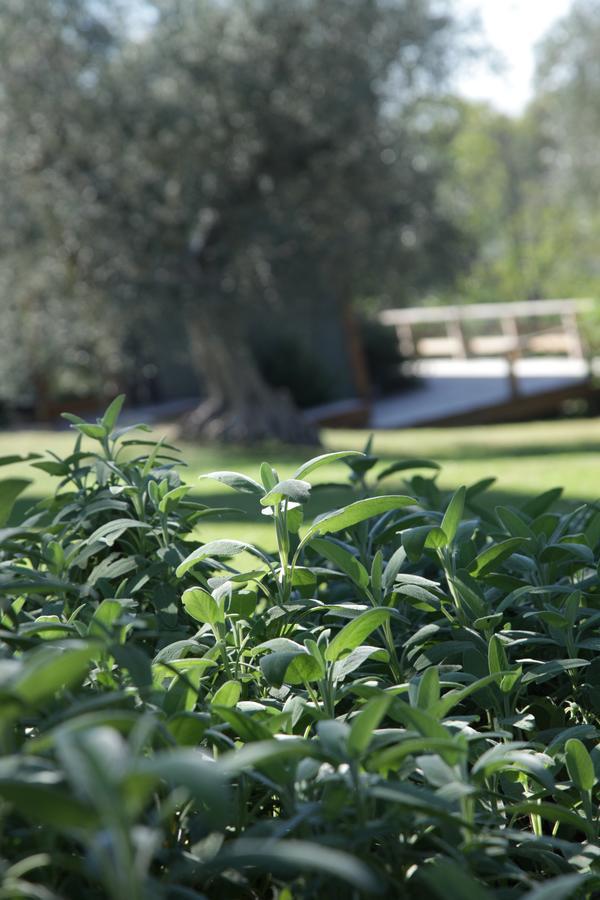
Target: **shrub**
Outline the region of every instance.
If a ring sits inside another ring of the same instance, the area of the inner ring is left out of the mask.
[[[1,896],[47,898],[308,898],[365,897],[557,898],[597,896],[599,722],[598,572],[600,513],[593,505],[557,512],[558,490],[521,504],[493,509],[485,497],[492,479],[446,494],[437,487],[438,466],[427,459],[384,465],[371,453],[329,453],[311,460],[284,481],[264,462],[256,479],[242,473],[214,472],[207,476],[252,496],[274,524],[276,554],[234,539],[197,544],[192,532],[198,518],[215,514],[196,500],[176,473],[177,451],[118,428],[119,398],[95,424],[70,416],[78,437],[71,456],[36,458],[31,463],[58,479],[57,493],[8,526],[10,508],[27,482],[11,478],[0,483],[1,692],[0,737]],[[348,504],[304,525],[303,510],[323,466],[347,470]],[[404,477],[402,492],[378,493],[384,480]]]
[[[253,349],[259,369],[268,384],[275,388],[283,388],[288,390],[297,406],[302,409],[326,403],[335,398],[336,394],[327,372],[321,362],[318,353],[313,352],[293,335],[278,334],[271,337],[262,334],[255,337]]]
[[[409,375],[402,370],[403,359],[401,354],[395,329],[380,323],[376,318],[364,318],[360,319],[360,330],[369,377],[376,395],[385,395],[403,391],[415,386],[417,382],[416,376]]]

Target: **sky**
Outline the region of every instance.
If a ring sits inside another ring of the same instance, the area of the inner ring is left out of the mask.
[[[572,0],[455,0],[457,11],[461,14],[478,12],[483,26],[483,36],[488,44],[496,51],[503,64],[503,72],[495,74],[486,69],[484,64],[475,65],[456,80],[459,92],[471,99],[488,100],[499,109],[508,113],[520,113],[530,97],[535,63],[535,46],[551,25],[568,12]]]

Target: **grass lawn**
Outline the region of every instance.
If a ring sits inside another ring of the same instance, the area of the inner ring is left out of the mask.
[[[570,419],[561,421],[512,425],[443,429],[418,429],[375,433],[373,451],[388,460],[416,457],[433,458],[442,464],[439,485],[449,489],[493,475],[498,480],[489,502],[510,498],[516,503],[552,487],[563,486],[565,498],[571,501],[593,501],[600,498],[600,419]],[[216,469],[235,469],[257,477],[259,463],[265,458],[276,467],[281,477],[289,477],[297,466],[316,451],[275,446],[253,449],[201,446],[181,443],[182,458],[189,465],[182,473],[208,505],[233,507],[235,511],[226,518],[208,520],[198,528],[202,539],[230,536],[270,545],[270,527],[267,520],[256,513],[254,499],[249,495],[239,495],[215,482],[197,480],[198,475]],[[73,444],[74,434],[68,431],[22,431],[0,433],[0,456],[16,453],[41,452],[49,448],[59,454],[67,453]],[[55,488],[55,480],[23,463],[4,467],[2,477],[27,477],[33,480],[24,497],[30,501],[42,497]],[[364,431],[327,430],[322,435],[324,449],[362,449],[368,436]],[[307,514],[311,515],[350,502],[347,490],[325,489],[316,492]],[[342,480],[346,469],[342,464],[321,470],[318,475],[324,480]],[[383,491],[392,493],[402,488],[402,481],[391,478],[383,483]],[[156,431],[173,439],[172,425]]]

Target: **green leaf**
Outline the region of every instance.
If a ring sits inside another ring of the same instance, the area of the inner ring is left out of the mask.
[[[152,670],[154,682],[159,683],[166,678],[171,680],[177,677],[178,673],[191,674],[198,673],[202,674],[206,669],[216,667],[217,663],[208,657],[185,657],[183,658],[167,659],[163,662],[155,660],[152,664]]]
[[[343,654],[354,649],[363,643],[364,639],[387,620],[391,614],[391,610],[387,608],[374,608],[364,612],[351,621],[338,632],[325,650],[325,659],[335,662]]]
[[[491,676],[500,677],[499,686],[503,693],[510,693],[522,674],[522,670],[520,666],[512,668],[510,664],[505,649],[504,645],[497,635],[492,635],[488,645],[488,665]]]
[[[280,687],[285,683],[293,685],[319,680],[324,677],[325,671],[321,663],[312,654],[302,651],[280,651],[262,657],[260,661],[260,667],[267,682],[276,687]]]
[[[324,654],[322,650],[314,639],[310,638],[305,638],[305,647],[318,662],[320,666],[324,669],[325,665],[325,659]]]
[[[230,680],[225,682],[216,692],[213,696],[211,702],[226,707],[234,707],[240,699],[242,687],[239,681]]]
[[[574,785],[581,791],[587,792],[593,789],[596,779],[593,762],[590,755],[585,746],[579,739],[571,738],[565,743],[565,753],[566,763],[570,778]]]
[[[510,507],[506,507],[498,506],[495,511],[498,519],[505,530],[512,537],[519,537],[533,539],[535,536],[520,512]]]
[[[410,459],[399,461],[388,466],[381,471],[377,476],[377,483],[392,474],[402,471],[417,469],[431,469],[438,470],[442,467],[436,462],[428,459],[420,459]]]
[[[100,604],[94,613],[88,627],[88,635],[100,638],[105,638],[111,635],[113,625],[123,612],[125,607],[118,600],[110,599],[105,599]]]
[[[309,757],[316,754],[315,746],[313,742],[301,739],[266,739],[264,740],[255,740],[241,748],[226,753],[219,758],[219,766],[226,775],[234,776],[246,771],[262,767],[273,762],[300,757]]]
[[[382,579],[382,587],[385,594],[390,591],[399,572],[407,558],[407,553],[405,548],[401,544],[394,552],[390,558],[384,569]]]
[[[279,479],[275,470],[266,462],[262,462],[260,468],[260,475],[265,491],[271,490],[277,483]]]
[[[467,488],[465,500],[468,503],[475,497],[484,492],[496,482],[497,478],[493,477],[489,477],[480,480],[471,485]]]
[[[101,423],[109,434],[113,431],[121,411],[125,398],[126,394],[120,394],[112,401],[106,410],[102,418]]]
[[[568,825],[578,831],[583,831],[589,838],[594,839],[594,828],[588,821],[569,808],[555,803],[541,801],[525,801],[506,807],[507,813],[518,815],[522,814],[531,815],[538,815],[547,820],[553,822]]]
[[[590,724],[582,724],[573,726],[562,730],[554,737],[553,737],[546,750],[549,755],[555,755],[565,744],[568,739],[572,737],[576,737],[580,739],[586,739],[593,740],[600,737],[600,731],[594,726]]]
[[[5,479],[0,482],[0,527],[4,526],[10,517],[14,504],[19,495],[32,483],[30,479],[18,479]]]
[[[352,580],[356,585],[364,589],[369,585],[369,576],[367,571],[360,561],[348,551],[339,545],[331,541],[320,539],[313,539],[311,544],[312,548],[331,562],[332,562]]]
[[[523,772],[532,776],[550,791],[554,791],[554,780],[550,768],[553,762],[552,758],[542,754],[523,749],[525,745],[521,742],[497,743],[481,755],[473,767],[472,772],[474,776],[479,774],[485,778],[489,778],[494,772],[511,771],[511,770]]]
[[[440,687],[439,674],[437,666],[431,666],[422,676],[419,682],[416,701],[417,705],[420,709],[428,710],[432,709],[440,698]]]
[[[582,886],[588,879],[588,874],[574,874],[562,875],[551,879],[522,895],[522,900],[568,900],[573,897],[578,888]]]
[[[466,486],[461,486],[454,494],[449,503],[441,523],[441,528],[446,536],[448,545],[454,540],[463,515],[466,492]]]
[[[326,514],[315,520],[302,539],[302,544],[307,543],[312,537],[344,530],[375,516],[416,503],[414,498],[402,495],[390,495],[373,498],[369,498],[357,501],[341,509]]]
[[[14,454],[7,455],[0,457],[0,467],[11,465],[15,463],[39,459],[41,455],[38,453],[31,452],[26,455]]]
[[[163,513],[169,512],[178,502],[180,500],[189,493],[190,489],[189,485],[182,485],[167,492],[159,501],[158,506],[159,511]],[[155,482],[151,482],[153,485]]]
[[[225,621],[225,616],[224,611],[211,594],[199,587],[192,587],[183,592],[182,599],[182,603],[187,613],[195,620],[203,624],[208,624],[213,625]]]
[[[222,706],[213,703],[211,706],[211,712],[234,729],[235,733],[245,742],[266,741],[272,743],[272,735],[268,728],[261,722],[237,708]],[[232,754],[227,757],[231,760]]]
[[[372,563],[370,576],[372,591],[377,603],[382,602],[382,594],[381,590],[383,570],[383,555],[380,549],[378,550],[373,558]]]
[[[485,574],[490,569],[496,564],[507,558],[517,550],[522,549],[527,540],[519,537],[515,538],[509,538],[496,544],[489,546],[480,553],[469,567],[469,572],[475,577]]]
[[[445,547],[450,542],[446,533],[441,527],[433,527],[429,529],[424,542],[424,547],[431,549],[439,549]]]
[[[84,419],[71,413],[67,412],[62,412],[60,416],[70,423],[74,425],[81,424],[86,424]]]
[[[383,774],[390,769],[397,769],[408,756],[413,756],[419,753],[437,753],[443,758],[448,757],[454,762],[457,750],[457,742],[445,731],[445,737],[439,737],[427,735],[419,737],[404,737],[392,746],[376,752],[369,758],[368,765],[369,771],[375,771]]]
[[[472,627],[479,631],[485,631],[488,629],[492,630],[503,621],[503,613],[497,613],[489,615],[480,617],[474,620],[472,624]]]
[[[78,430],[84,435],[92,439],[98,440],[102,440],[107,437],[108,433],[104,425],[89,423],[80,423],[73,426],[73,427]]]
[[[255,494],[261,496],[265,493],[262,486],[252,478],[243,474],[231,471],[216,471],[199,476],[200,479],[208,479],[215,480],[230,487],[239,492]]]
[[[32,466],[53,476],[64,476],[68,474],[69,468],[65,462],[60,462],[52,460],[42,460],[42,461],[31,463]]]
[[[387,711],[392,700],[392,696],[383,694],[372,698],[352,721],[348,742],[348,749],[354,755],[359,756],[367,750],[372,739],[373,733],[379,726]]]
[[[380,647],[360,645],[339,659],[333,664],[332,678],[335,683],[342,680],[349,674],[356,670],[365,662],[369,659],[374,659],[384,662],[389,662],[389,653]]]
[[[303,654],[295,654],[294,658],[289,663],[286,669],[284,681],[289,684],[295,685],[318,680],[324,677],[325,671],[321,661],[317,659],[311,654],[301,653]]]
[[[270,873],[275,868],[285,867],[304,874],[307,870],[320,872],[348,883],[353,889],[368,893],[379,893],[381,889],[380,883],[368,867],[354,856],[337,849],[333,849],[321,844],[289,839],[276,842],[259,839],[243,838],[226,844],[225,848],[216,857],[214,865],[219,872],[226,868],[245,868],[249,866]]]
[[[546,662],[529,669],[523,677],[522,681],[523,685],[533,682],[542,683],[551,679],[557,675],[566,673],[571,669],[582,668],[590,665],[590,661],[577,658],[571,659],[550,660]]]
[[[60,690],[69,687],[82,680],[89,670],[91,661],[97,650],[93,645],[73,640],[65,647],[49,646],[31,651],[23,655],[23,670],[12,686],[13,692],[26,702],[35,705],[52,696]]]
[[[510,676],[514,674],[508,671],[504,672],[500,671],[477,679],[462,689],[454,690],[447,693],[440,699],[436,702],[430,710],[431,713],[441,719],[445,717],[453,708],[469,696],[481,689],[497,681],[507,675]]]
[[[444,859],[438,861],[432,865],[425,865],[422,869],[422,877],[433,892],[442,900],[446,900],[451,895],[462,900],[492,900],[492,895],[485,886],[470,875],[467,868],[451,860]]]
[[[151,528],[150,524],[130,518],[116,518],[102,525],[93,532],[87,539],[87,542],[90,547],[95,541],[101,541],[108,546],[113,546],[120,537],[127,531],[132,529],[143,530],[147,530]]]
[[[521,677],[522,675],[522,667],[518,666],[502,677],[500,681],[500,688],[503,693],[510,693]]]
[[[310,497],[311,486],[308,482],[295,479],[288,479],[277,483],[266,495],[261,498],[260,503],[264,506],[273,506],[285,499],[299,503],[306,503]]]
[[[503,643],[495,634],[491,636],[488,646],[488,665],[490,674],[497,675],[503,671],[509,670],[510,666]]]
[[[366,455],[360,451],[336,451],[316,456],[299,467],[294,474],[294,479],[300,479],[304,478],[310,473],[323,466],[336,461],[345,460],[351,457],[363,457]]]
[[[110,648],[110,652],[118,664],[120,668],[127,670],[133,682],[140,691],[143,691],[151,686],[153,681],[153,674],[151,662],[149,657],[143,650],[131,643],[127,644],[113,644]]]
[[[534,519],[541,515],[549,509],[561,496],[564,489],[559,487],[551,489],[532,499],[527,501],[522,507],[522,512]]]
[[[76,633],[75,629],[66,624],[62,623],[58,616],[50,615],[37,617],[32,625],[27,627],[27,634],[28,636],[34,633],[42,640],[55,640],[65,636],[69,633]]]
[[[226,779],[217,762],[207,759],[198,749],[178,748],[158,753],[154,757],[139,761],[136,765],[136,774],[152,775],[167,782],[173,787],[185,787],[195,799],[208,809],[211,818],[221,823],[229,805],[229,793]]]
[[[432,525],[421,525],[400,531],[402,544],[410,561],[414,563],[419,562],[423,553],[427,539],[432,528]]]
[[[324,751],[330,758],[339,759],[347,759],[348,749],[348,740],[350,732],[349,726],[346,723],[336,719],[329,719],[318,721],[316,728],[320,744]]]
[[[4,779],[0,773],[0,796],[15,807],[24,818],[48,827],[52,830],[84,830],[96,827],[98,823],[98,816],[90,807],[72,795],[72,791],[39,782],[22,780],[18,778]]]
[[[71,732],[82,731],[104,726],[118,731],[124,734],[129,734],[139,720],[138,714],[132,710],[113,709],[109,704],[107,709],[90,712],[78,712],[64,722],[36,737],[31,739],[28,746],[29,751],[34,753],[41,752],[46,752],[54,747],[57,739],[63,732]]]
[[[281,637],[276,637],[268,640],[257,645],[251,652],[255,654],[265,649],[273,650],[278,652],[282,651],[297,652],[305,652],[304,646],[289,638]]]
[[[249,543],[240,541],[223,539],[212,541],[201,546],[194,551],[182,561],[176,570],[176,576],[180,578],[198,563],[208,558],[228,558],[236,556],[245,551],[249,552],[264,560],[263,554],[255,547]]]
[[[304,520],[304,513],[302,507],[295,507],[287,510],[287,517],[286,519],[288,531],[292,534],[298,534],[301,527],[302,527]]]

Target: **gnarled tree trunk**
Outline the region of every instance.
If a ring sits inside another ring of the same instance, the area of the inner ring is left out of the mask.
[[[319,443],[318,430],[306,422],[287,391],[273,389],[265,382],[258,369],[243,332],[235,318],[222,313],[221,309],[212,307],[205,311],[193,307],[188,318],[188,331],[195,364],[201,377],[206,396],[204,401],[181,422],[180,437],[190,440],[206,440],[236,443],[256,443],[272,440],[295,444],[314,445]]]

